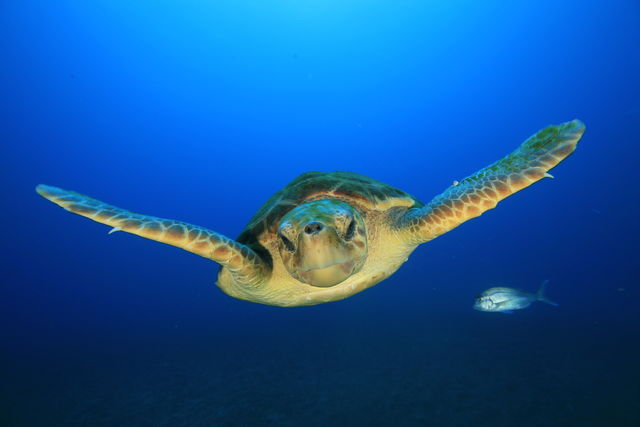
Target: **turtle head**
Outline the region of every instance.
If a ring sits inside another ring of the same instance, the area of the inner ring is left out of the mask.
[[[326,287],[337,285],[362,268],[367,256],[367,244],[365,223],[359,212],[347,203],[336,200],[320,200],[303,204],[288,212],[282,219],[278,228],[278,248],[285,267],[292,276],[298,280],[313,286]]]

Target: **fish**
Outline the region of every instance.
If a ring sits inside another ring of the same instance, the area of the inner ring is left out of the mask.
[[[515,310],[523,309],[528,307],[534,302],[543,302],[554,306],[558,306],[558,304],[546,298],[545,293],[545,288],[549,281],[545,280],[541,284],[537,292],[533,293],[528,292],[517,289],[506,287],[494,287],[486,290],[479,295],[476,299],[473,307],[475,310],[487,312],[498,312],[510,314]]]

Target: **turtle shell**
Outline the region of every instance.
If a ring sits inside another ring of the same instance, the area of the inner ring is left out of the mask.
[[[355,206],[361,206],[369,210],[385,210],[395,207],[420,207],[424,204],[412,196],[400,190],[368,177],[356,173],[340,171],[333,172],[307,172],[297,177],[281,190],[274,194],[260,209],[254,216],[237,239],[237,241],[257,249],[258,237],[265,231],[275,232],[280,220],[287,212],[304,203],[321,199],[339,199]]]

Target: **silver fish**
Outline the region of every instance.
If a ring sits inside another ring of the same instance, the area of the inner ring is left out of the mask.
[[[545,297],[544,292],[549,280],[544,280],[536,293],[532,293],[516,289],[505,287],[496,287],[488,289],[481,293],[476,299],[473,308],[480,311],[491,312],[500,312],[510,314],[514,310],[523,309],[527,307],[532,303],[538,301],[546,303],[555,306],[559,306]]]

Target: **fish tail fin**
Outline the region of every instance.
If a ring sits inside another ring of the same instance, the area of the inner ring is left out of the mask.
[[[550,280],[544,280],[541,284],[537,292],[537,297],[539,302],[540,301],[549,304],[553,306],[557,306],[560,305],[546,298],[545,293],[546,287],[549,281]]]

